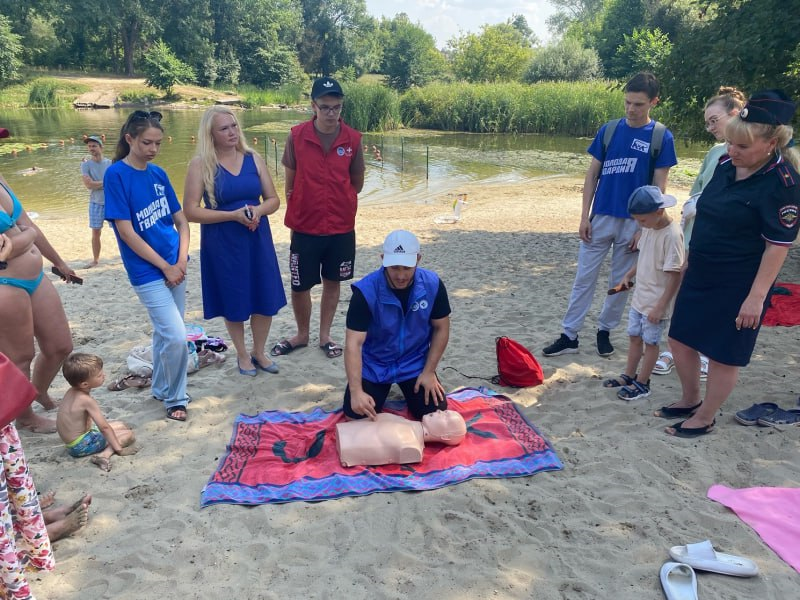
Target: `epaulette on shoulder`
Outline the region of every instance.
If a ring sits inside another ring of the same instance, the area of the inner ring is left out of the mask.
[[[780,178],[784,186],[788,188],[793,187],[797,185],[797,180],[796,173],[794,173],[790,166],[784,163],[782,164],[778,164],[774,170]]]

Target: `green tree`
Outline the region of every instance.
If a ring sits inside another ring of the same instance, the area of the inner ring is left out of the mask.
[[[452,65],[454,74],[458,77],[472,82],[483,81],[513,81],[520,80],[533,55],[529,42],[515,27],[507,24],[484,25],[480,34],[467,34],[449,41],[448,45],[452,52]]]
[[[667,35],[662,32],[658,27],[653,30],[641,29],[635,29],[632,35],[625,34],[623,44],[619,46],[613,60],[614,71],[624,78],[641,71],[650,71],[656,73],[663,73],[666,61],[672,51],[672,44]]]
[[[546,47],[536,52],[525,77],[526,82],[533,83],[540,81],[583,81],[595,79],[602,77],[602,68],[596,51],[591,48],[584,48],[579,41],[569,38],[565,38],[558,43]]]
[[[145,52],[143,69],[147,85],[164,91],[167,96],[171,96],[175,85],[181,83],[195,82],[195,73],[191,67],[176,57],[169,47],[160,39]]]
[[[219,79],[233,83],[236,75],[244,81],[266,86],[277,86],[296,77],[298,70],[295,47],[300,38],[302,27],[302,15],[299,5],[293,0],[216,0],[210,4],[213,27],[214,63],[219,70]]]
[[[303,33],[297,47],[300,61],[307,73],[318,75],[329,75],[345,67],[355,64],[355,56],[356,40],[364,29],[368,29],[369,23],[365,0],[299,0],[302,6]]]
[[[20,58],[22,52],[21,37],[12,32],[10,21],[7,17],[0,15],[0,86],[6,85],[15,80],[22,65]]]
[[[557,8],[557,11],[546,19],[546,22],[550,31],[557,35],[563,35],[572,27],[576,25],[580,27],[584,27],[595,20],[602,12],[604,0],[549,0],[549,3]]]
[[[405,13],[400,13],[386,25],[386,42],[382,70],[389,86],[399,91],[404,91],[413,86],[423,86],[446,69],[446,60],[436,48],[434,38],[418,24],[412,24]]]
[[[673,48],[666,62],[663,83],[675,117],[687,124],[685,132],[698,136],[702,135],[701,111],[704,101],[714,94],[720,85],[733,85],[749,94],[764,88],[782,88],[793,98],[800,96],[800,82],[792,75],[791,66],[796,57],[800,24],[800,11],[786,10],[786,4],[778,0],[719,0],[702,2],[702,12],[690,14],[678,35],[672,38]]]

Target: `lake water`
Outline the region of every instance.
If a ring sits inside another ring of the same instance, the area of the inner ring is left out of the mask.
[[[424,201],[444,190],[457,190],[458,184],[475,181],[513,182],[562,173],[578,174],[584,172],[589,160],[585,151],[590,140],[555,136],[471,134],[413,130],[387,134],[365,134],[367,169],[364,189],[360,196],[361,204],[395,202],[401,193],[404,201]],[[85,211],[88,194],[81,181],[79,164],[88,155],[82,140],[83,135],[102,134],[106,136],[105,155],[111,157],[120,129],[130,110],[0,110],[0,127],[8,127],[13,137],[0,141],[0,170],[29,211],[34,211],[46,218]],[[247,141],[264,155],[282,198],[283,171],[279,164],[284,142],[290,127],[310,117],[306,112],[277,110],[240,111],[239,116]],[[192,137],[196,135],[202,110],[160,110],[164,115],[165,139],[155,163],[165,168],[180,198],[187,166],[194,153]],[[707,149],[705,145],[687,146],[681,144],[678,150],[681,160],[688,158],[691,165],[696,165]],[[373,147],[380,151],[382,160],[377,159]]]

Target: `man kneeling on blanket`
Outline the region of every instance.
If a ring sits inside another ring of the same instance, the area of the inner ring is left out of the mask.
[[[374,419],[382,410],[392,384],[398,383],[413,417],[419,421],[425,414],[448,408],[445,393],[435,371],[448,343],[451,311],[445,287],[436,273],[417,266],[421,258],[419,240],[409,231],[398,230],[389,234],[383,244],[382,267],[354,284],[346,321],[345,367],[348,383],[344,396],[343,411],[349,419]]]

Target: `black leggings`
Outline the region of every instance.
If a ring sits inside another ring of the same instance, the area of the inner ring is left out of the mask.
[[[417,379],[416,377],[398,383],[410,411],[415,419],[420,420],[426,414],[441,410],[447,410],[447,400],[425,404],[425,389],[420,385],[419,392],[415,393],[414,389]],[[380,413],[388,396],[392,383],[381,384],[372,382],[362,378],[362,386],[364,391],[372,397],[375,403],[375,412]],[[354,413],[351,407],[351,398],[349,384],[345,390],[343,406],[344,413],[351,419],[361,419],[365,416]]]

